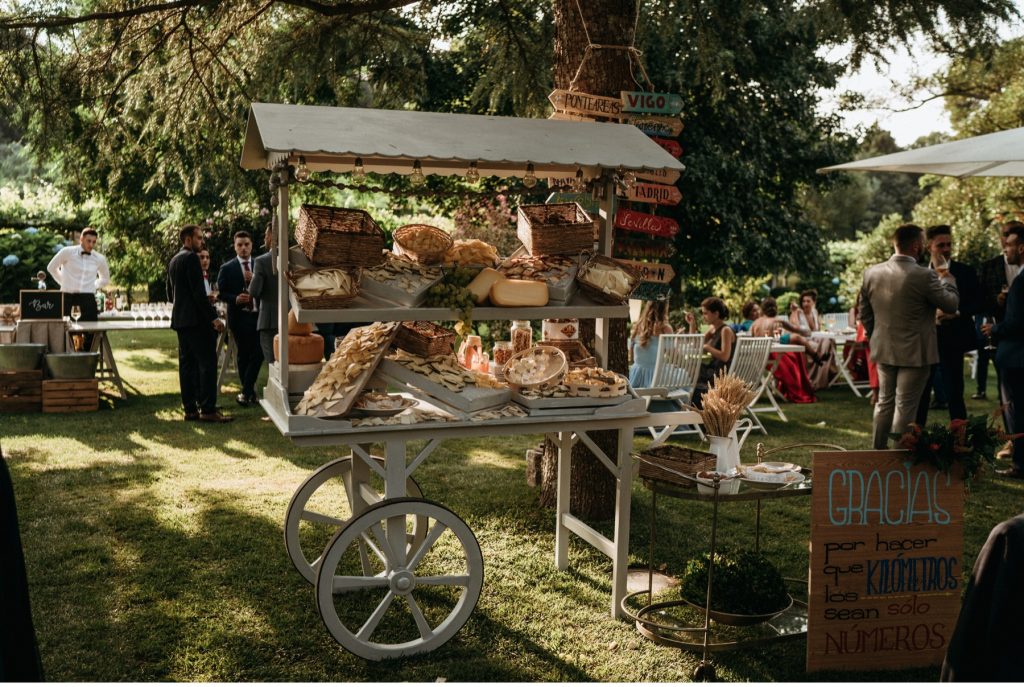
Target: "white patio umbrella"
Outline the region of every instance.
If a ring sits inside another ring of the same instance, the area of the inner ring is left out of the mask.
[[[993,177],[1024,177],[1024,127],[1022,127],[872,158],[865,159],[822,168],[816,171],[823,173],[837,171],[870,171],[933,174],[960,177],[982,176]]]

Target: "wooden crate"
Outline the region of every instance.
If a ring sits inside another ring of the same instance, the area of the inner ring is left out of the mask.
[[[29,371],[0,371],[0,413],[40,412],[42,403],[42,370],[33,370]]]
[[[98,380],[94,379],[87,380],[46,380],[42,382],[42,409],[44,413],[64,413],[97,411],[99,406]]]

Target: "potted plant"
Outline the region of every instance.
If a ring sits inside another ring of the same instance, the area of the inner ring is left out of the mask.
[[[947,425],[935,424],[924,428],[912,423],[902,435],[894,434],[896,447],[908,450],[915,465],[924,464],[930,465],[946,475],[957,470],[966,483],[994,464],[997,447],[1006,440],[1014,438],[1019,435],[1007,435],[994,424],[999,412],[998,408],[991,416],[976,415],[966,419],[953,420]]]
[[[720,622],[733,625],[742,625],[763,622],[787,610],[793,601],[786,589],[785,583],[778,569],[762,554],[747,550],[734,552],[720,551],[715,553],[711,598],[711,617]],[[706,552],[687,563],[680,589],[681,597],[691,605],[703,609],[707,595],[708,569],[711,556]]]

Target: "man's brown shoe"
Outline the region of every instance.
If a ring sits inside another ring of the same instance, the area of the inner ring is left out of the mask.
[[[187,412],[184,416],[185,421],[198,421],[200,418],[200,412]]]
[[[1005,477],[1013,479],[1024,479],[1024,470],[1015,466],[1009,468],[996,470],[996,474]]]
[[[1013,455],[1013,445],[1012,441],[1007,441],[1003,448],[998,451],[996,455],[997,458],[1011,458]]]
[[[198,418],[200,422],[217,423],[225,423],[232,422],[234,418],[223,414],[219,412],[212,413],[203,413]]]

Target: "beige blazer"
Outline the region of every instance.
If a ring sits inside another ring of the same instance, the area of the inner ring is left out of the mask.
[[[888,261],[871,266],[864,274],[861,295],[860,317],[869,336],[871,359],[877,363],[909,367],[918,367],[938,363],[938,356],[935,318],[936,308],[951,314],[957,310],[959,298],[955,283],[940,280],[934,271],[920,265],[910,256],[893,255]]]

